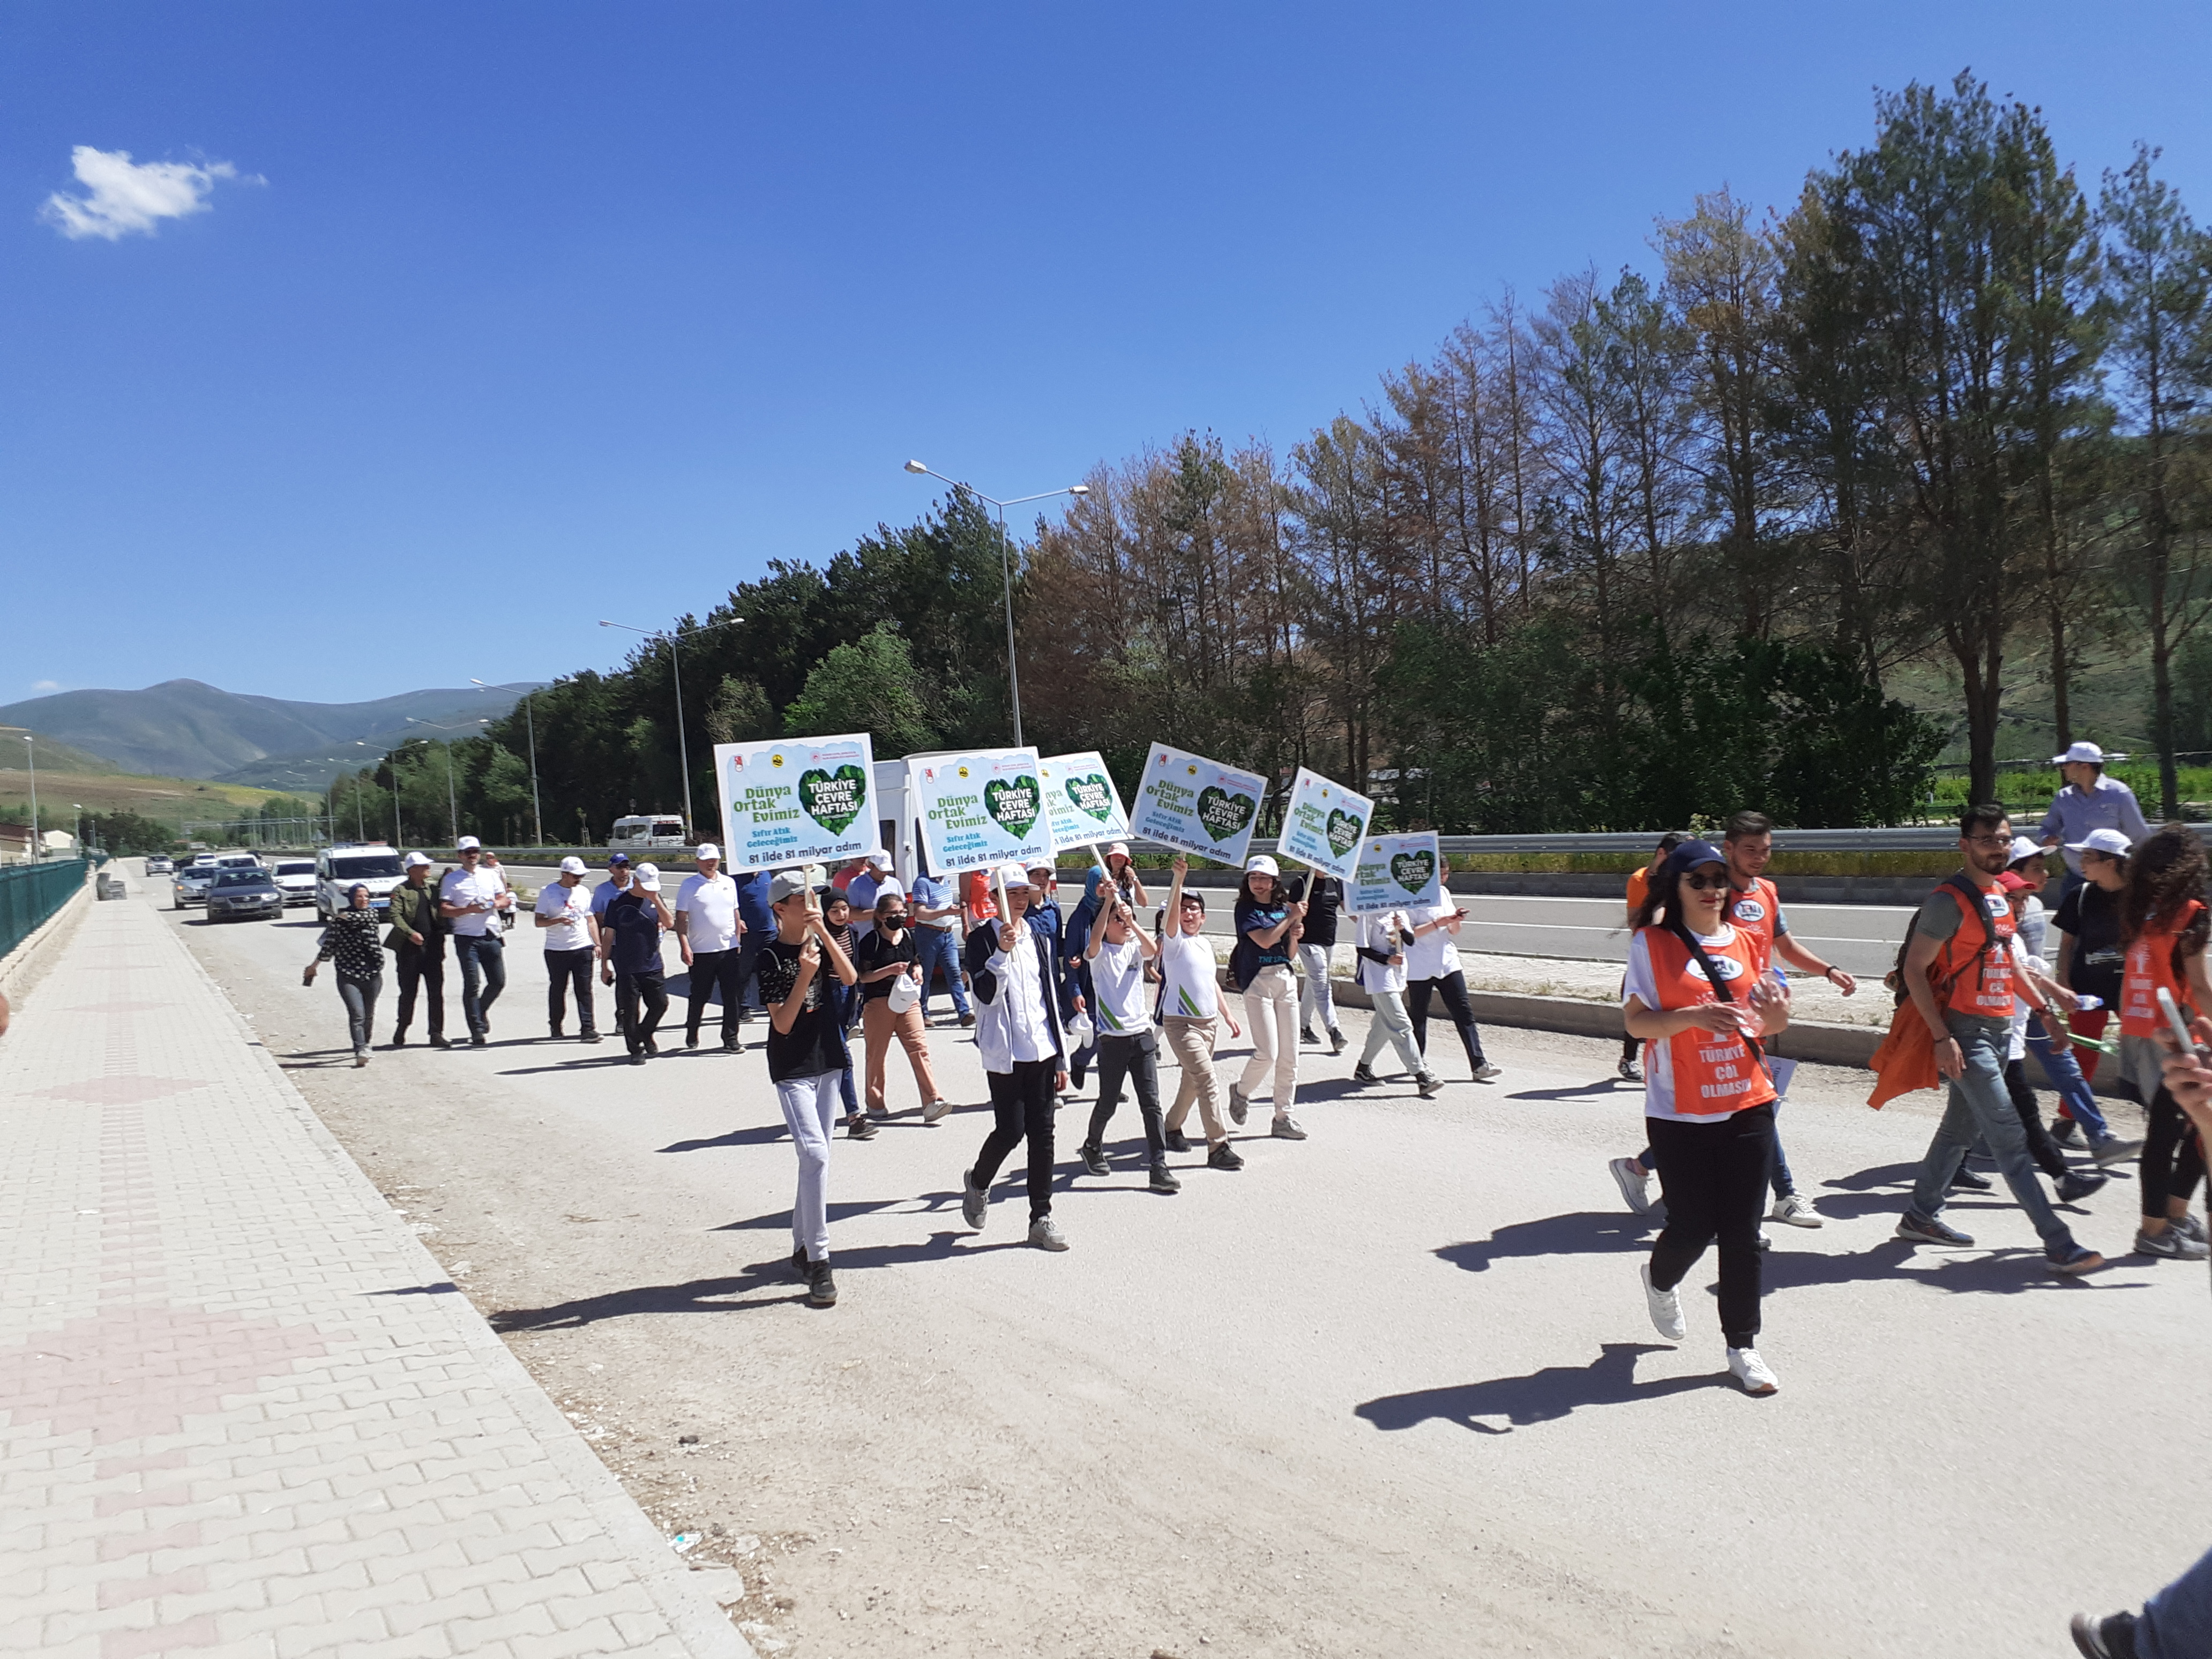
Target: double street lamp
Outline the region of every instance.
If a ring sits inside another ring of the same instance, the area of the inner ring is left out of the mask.
[[[483,688],[521,692],[525,707],[532,780],[535,845],[541,847],[545,844],[539,805],[538,781],[534,744],[534,719],[531,711],[531,698],[535,688],[496,684],[472,678],[470,684]]]
[[[651,630],[601,619],[598,625],[636,633],[653,643],[665,643],[671,651],[679,747],[679,763],[682,769],[685,832],[688,836],[696,833],[688,757],[688,741],[684,726],[681,688],[678,641],[742,623],[744,617],[733,617],[702,627],[672,630]]]
[[[907,472],[934,477],[995,508],[997,530],[1000,546],[1013,743],[1018,748],[1024,744],[1016,654],[1014,614],[1012,603],[1010,544],[1006,529],[1006,507],[1061,495],[1083,496],[1090,493],[1088,485],[1079,484],[1004,501],[987,495],[971,485],[939,474],[917,459],[909,459],[903,467]]]

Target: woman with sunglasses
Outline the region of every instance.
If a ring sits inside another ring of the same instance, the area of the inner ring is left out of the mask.
[[[934,1125],[951,1108],[934,1081],[921,996],[922,973],[920,939],[911,923],[908,899],[895,882],[886,882],[879,890],[872,914],[871,931],[860,941],[857,975],[862,1009],[865,1049],[865,1093],[867,1112],[875,1116],[889,1116],[886,1103],[887,1048],[895,1036],[904,1050],[915,1076],[922,1106],[922,1121]],[[903,977],[908,988],[900,992],[896,982]]]
[[[1667,1208],[1667,1222],[1641,1274],[1653,1324],[1668,1340],[1682,1340],[1686,1330],[1677,1287],[1710,1245],[1719,1244],[1719,1313],[1730,1371],[1750,1395],[1771,1395],[1779,1382],[1755,1348],[1760,1325],[1761,1267],[1759,1233],[1772,1152],[1774,1087],[1766,1073],[1759,1041],[1787,1025],[1788,1001],[1759,969],[1752,944],[1725,917],[1731,882],[1722,851],[1703,840],[1688,840],[1677,846],[1657,869],[1636,913],[1624,1000],[1625,1028],[1644,1045],[1647,1127]]]

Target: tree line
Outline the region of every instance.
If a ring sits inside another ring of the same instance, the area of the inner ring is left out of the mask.
[[[1100,748],[1127,784],[1155,737],[1274,775],[1302,764],[1371,786],[1395,824],[1477,831],[1654,828],[1750,803],[1796,824],[1892,822],[1926,799],[1934,757],[1962,732],[1974,799],[1993,798],[2007,673],[2028,643],[2044,658],[2060,743],[2074,735],[2073,683],[2087,653],[2116,646],[2145,662],[2165,811],[2179,809],[2173,751],[2212,720],[2212,584],[2202,577],[2212,367],[2212,246],[2145,148],[2088,191],[2059,159],[2041,114],[1962,76],[1876,98],[1873,142],[1813,169],[1788,210],[1762,217],[1723,187],[1654,226],[1655,271],[1571,272],[1528,302],[1508,293],[1287,452],[1194,431],[1091,471],[1088,493],[1013,549],[1025,736],[1046,750]],[[696,790],[708,800],[712,741],[867,728],[885,756],[1008,737],[998,539],[979,505],[957,494],[920,525],[878,531],[821,568],[778,562],[694,626],[682,662]],[[665,809],[681,798],[668,649],[647,645],[617,673],[568,676],[533,701],[547,836],[591,840],[623,810]],[[514,821],[528,782],[521,711],[451,751],[470,822]],[[352,781],[445,809],[443,759],[418,748]],[[1902,672],[1933,663],[1957,678],[1957,725],[1917,713],[1894,693]]]

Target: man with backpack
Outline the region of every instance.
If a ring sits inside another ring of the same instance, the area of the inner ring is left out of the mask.
[[[1911,1012],[1900,1011],[1893,1036],[1911,1034],[1902,1024],[1917,1016],[1932,1041],[1934,1069],[1948,1085],[1948,1105],[1919,1167],[1911,1204],[1897,1225],[1896,1237],[1915,1242],[1967,1247],[1973,1238],[1940,1220],[1940,1212],[1954,1176],[1978,1139],[1988,1146],[2006,1183],[2044,1241],[2046,1261],[2058,1273],[2081,1274],[2103,1265],[2103,1256],[2075,1242],[2038,1182],[2021,1122],[2005,1086],[2004,1072],[2015,996],[2013,917],[1999,881],[2012,857],[2011,823],[2001,805],[1974,805],[1961,814],[1960,843],[1966,867],[1938,886],[1921,905],[1898,973]]]

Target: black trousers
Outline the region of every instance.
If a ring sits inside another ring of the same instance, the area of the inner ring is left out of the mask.
[[[971,1177],[978,1187],[988,1188],[1007,1156],[1026,1138],[1028,1141],[1028,1186],[1031,1222],[1050,1214],[1054,1164],[1054,1079],[1060,1061],[1052,1057],[1040,1061],[1013,1061],[1011,1073],[986,1073],[995,1122],[981,1151]]]
[[[562,1026],[571,990],[582,1035],[589,1036],[596,1032],[592,983],[595,953],[590,945],[571,950],[547,950],[544,954],[548,974],[548,1014],[550,1028],[557,1034]]]
[[[1415,1045],[1425,1059],[1425,1040],[1431,991],[1443,997],[1448,1013],[1462,1041],[1472,1071],[1486,1063],[1480,1036],[1471,1009],[1462,970],[1455,969],[1443,976],[1409,981],[1405,994],[1405,1004],[1411,1021]]]
[[[689,977],[689,995],[685,1033],[687,1041],[696,1042],[711,992],[718,996],[720,1006],[720,1035],[725,1046],[738,1043],[741,1012],[742,968],[746,965],[742,948],[733,947],[724,951],[695,951]]]
[[[2139,1167],[2141,1213],[2145,1217],[2166,1218],[2168,1197],[2189,1198],[2206,1168],[2202,1146],[2185,1115],[2166,1089],[2160,1087],[2149,1108],[2145,1140]]]
[[[1140,1114],[1151,1164],[1158,1167],[1164,1162],[1165,1150],[1157,1070],[1158,1032],[1151,1029],[1129,1036],[1102,1035],[1096,1042],[1100,1096],[1090,1120],[1087,1145],[1101,1146],[1105,1130],[1119,1106],[1125,1078],[1132,1086]]]
[[[402,943],[396,951],[396,967],[398,992],[395,1036],[404,1035],[410,1027],[416,1010],[418,989],[427,993],[426,1020],[428,1035],[434,1038],[442,1036],[444,951],[441,939],[436,943],[422,946]]]
[[[2034,1090],[2026,1080],[2024,1060],[2014,1060],[2007,1061],[2003,1075],[2008,1096],[2025,1133],[2027,1150],[2032,1159],[2043,1172],[2055,1181],[2063,1180],[2069,1172],[2068,1166],[2043,1121]]]
[[[633,974],[617,972],[616,978],[616,999],[618,1026],[630,1053],[645,1051],[669,1005],[663,971],[653,970]]]
[[[1758,1241],[1773,1150],[1774,1115],[1771,1104],[1727,1115],[1715,1122],[1693,1124],[1649,1117],[1647,1126],[1667,1206],[1667,1223],[1653,1249],[1649,1269],[1653,1285],[1662,1291],[1676,1287],[1710,1245],[1717,1241],[1719,1257],[1719,1314],[1726,1343],[1734,1348],[1753,1346],[1760,1328],[1762,1264]]]

